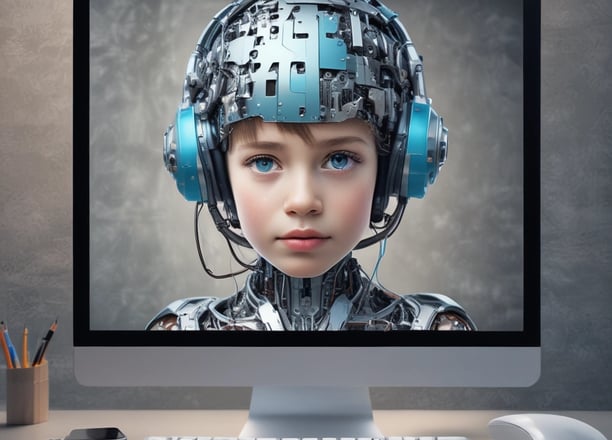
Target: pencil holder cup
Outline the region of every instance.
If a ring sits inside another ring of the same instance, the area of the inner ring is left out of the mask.
[[[7,374],[7,394],[6,398],[7,414],[7,424],[19,425],[30,424],[37,424],[48,420],[49,396],[49,386],[48,363],[44,361],[39,365],[27,368],[11,368],[6,370]]]

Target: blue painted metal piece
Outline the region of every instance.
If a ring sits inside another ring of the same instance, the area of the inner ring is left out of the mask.
[[[425,195],[427,186],[431,181],[432,165],[428,159],[428,136],[431,108],[430,104],[424,103],[413,102],[411,111],[410,122],[407,145],[407,153],[409,157],[409,172],[407,188],[407,196],[421,198]]]
[[[177,161],[178,167],[174,175],[178,189],[188,201],[205,202],[198,178],[198,142],[196,130],[195,112],[193,106],[178,110],[176,121],[177,135],[176,140],[177,144]]]

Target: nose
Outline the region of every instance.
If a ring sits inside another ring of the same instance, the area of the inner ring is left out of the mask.
[[[296,215],[300,216],[315,215],[322,213],[323,207],[323,202],[321,196],[321,189],[316,177],[307,172],[300,172],[295,175],[290,180],[284,204],[284,210],[289,215]]]

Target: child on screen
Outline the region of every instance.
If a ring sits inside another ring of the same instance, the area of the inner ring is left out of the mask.
[[[182,100],[174,122],[165,134],[164,163],[176,179],[178,189],[187,200],[196,202],[197,214],[206,205],[216,225],[230,244],[252,248],[259,258],[251,265],[238,260],[250,272],[243,287],[230,297],[194,297],[171,303],[148,324],[148,329],[239,330],[379,330],[424,329],[475,330],[474,323],[459,305],[446,296],[434,294],[399,295],[386,290],[364,274],[351,252],[386,239],[396,230],[409,197],[423,197],[447,157],[447,131],[425,92],[422,61],[395,13],[376,0],[247,0],[233,2],[220,12],[204,31],[188,64]]]

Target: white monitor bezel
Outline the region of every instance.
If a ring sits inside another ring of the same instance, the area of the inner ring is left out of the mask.
[[[311,384],[364,382],[368,385],[425,386],[528,386],[536,381],[540,370],[540,124],[540,2],[524,0],[524,157],[530,159],[524,163],[524,235],[525,239],[524,272],[525,277],[523,329],[519,331],[458,333],[434,332],[388,333],[383,336],[370,332],[218,332],[203,338],[195,332],[100,331],[89,328],[89,298],[83,294],[89,287],[88,221],[89,185],[87,176],[89,153],[86,148],[74,148],[74,327],[75,369],[80,382],[90,385],[155,385],[169,381],[168,374],[177,363],[195,366],[177,374],[171,381],[177,385],[248,385],[278,383]],[[78,91],[88,82],[88,44],[83,37],[88,31],[88,2],[74,1],[74,85],[75,89],[74,114],[81,118],[88,113],[88,103]],[[87,125],[74,122],[74,145],[87,145]],[[377,371],[376,375],[362,376],[367,369]],[[313,367],[312,359],[321,359],[321,366]],[[145,375],[141,365],[147,365]]]

